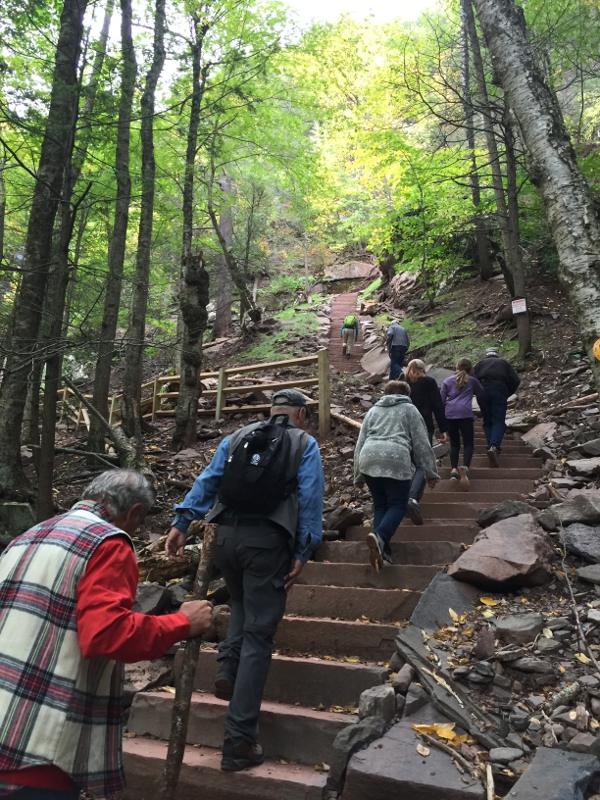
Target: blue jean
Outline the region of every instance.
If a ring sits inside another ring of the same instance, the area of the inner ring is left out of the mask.
[[[24,787],[6,796],[7,800],[79,800],[80,795],[80,791],[42,789],[34,787]]]
[[[376,477],[365,475],[365,479],[373,499],[374,509],[374,532],[378,534],[384,543],[384,553],[391,555],[390,542],[406,513],[412,480],[398,480],[391,478]]]
[[[390,358],[390,367],[389,380],[396,380],[402,371],[406,353],[408,349],[407,346],[400,345],[394,346],[392,345],[389,350]]]
[[[488,448],[493,446],[501,451],[501,445],[506,428],[507,396],[501,389],[491,388],[485,390],[482,397],[478,399],[483,419],[483,428],[486,438]]]

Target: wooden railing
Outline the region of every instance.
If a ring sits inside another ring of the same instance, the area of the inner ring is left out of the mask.
[[[326,436],[330,429],[330,400],[329,355],[328,350],[321,350],[315,355],[280,361],[233,367],[223,367],[217,372],[200,373],[200,380],[217,379],[217,389],[205,389],[200,398],[216,398],[215,409],[199,408],[199,415],[213,415],[218,420],[225,414],[256,413],[270,410],[271,404],[227,405],[226,401],[229,394],[255,392],[263,390],[275,391],[285,388],[297,388],[318,387],[318,399],[307,398],[308,407],[318,407],[320,437]],[[163,391],[163,385],[171,383],[178,383],[180,375],[164,375],[142,385],[141,411],[144,417],[153,421],[159,416],[173,416],[176,410],[162,408],[163,400],[178,397],[179,391]],[[256,382],[249,385],[229,383],[233,376],[249,373],[260,373],[268,370],[310,365],[315,364],[317,368],[315,377],[284,381]],[[63,401],[60,413],[61,419],[68,417],[74,421],[77,427],[84,423],[89,430],[89,414],[81,403],[70,413],[70,399],[75,394],[66,386],[59,391],[59,400]],[[117,424],[120,418],[123,394],[119,393],[109,398],[109,424]],[[152,388],[151,396],[144,398],[142,394]]]

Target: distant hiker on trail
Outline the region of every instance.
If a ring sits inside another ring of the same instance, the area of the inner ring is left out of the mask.
[[[479,399],[483,393],[483,389],[480,383],[473,375],[473,364],[468,358],[461,358],[456,365],[456,375],[446,378],[442,384],[441,395],[444,406],[450,440],[451,479],[460,480],[460,489],[467,492],[470,487],[469,470],[474,452],[474,417],[472,403],[474,394]],[[463,444],[463,466],[458,466],[461,443],[461,436]]]
[[[406,382],[411,390],[411,401],[423,417],[428,432],[430,445],[433,441],[434,429],[433,417],[435,417],[441,435],[440,442],[444,444],[447,440],[447,424],[444,413],[444,408],[439,388],[434,378],[426,375],[426,365],[422,360],[416,359],[409,362],[406,372]],[[417,468],[413,477],[407,510],[407,514],[413,523],[417,525],[423,525],[423,519],[419,503],[423,495],[427,481],[423,468]]]
[[[475,366],[475,374],[482,385],[484,390],[482,397],[478,399],[483,419],[483,427],[487,443],[487,455],[491,467],[499,467],[498,456],[501,450],[502,441],[506,428],[507,401],[510,396],[515,393],[520,383],[520,379],[513,367],[504,359],[500,358],[497,348],[488,348],[483,359]]]
[[[220,666],[215,685],[217,698],[230,700],[226,721],[221,769],[235,772],[264,762],[264,750],[257,742],[259,713],[272,655],[274,635],[285,611],[286,595],[322,538],[322,512],[324,488],[323,468],[317,441],[302,430],[307,414],[306,397],[296,389],[285,389],[273,393],[270,421],[246,425],[221,442],[210,464],[198,478],[182,503],[176,506],[177,515],[167,539],[166,551],[173,559],[183,552],[187,528],[193,518],[219,523],[216,562],[223,575],[231,597],[231,611],[226,639],[220,643],[217,659]]]
[[[119,793],[125,786],[122,762],[122,664],[159,658],[179,640],[208,631],[212,625],[212,603],[205,601],[185,602],[178,613],[158,617],[131,611],[140,578],[131,536],[139,528],[155,501],[156,491],[143,475],[130,469],[111,469],[95,478],[69,512],[42,522],[12,541],[0,558],[0,795],[19,800],[78,800],[81,790],[103,797]]]
[[[349,315],[344,318],[342,325],[340,335],[343,340],[343,354],[348,358],[350,357],[351,351],[355,341],[358,342],[359,332],[359,327],[358,318],[354,315]]]
[[[400,325],[398,321],[394,321],[387,331],[386,342],[390,358],[390,367],[389,380],[397,380],[403,368],[404,359],[410,345],[410,340],[407,331]]]
[[[391,540],[406,513],[413,474],[413,463],[424,472],[429,486],[433,489],[440,478],[437,472],[436,462],[423,418],[410,399],[410,388],[404,381],[389,381],[385,389],[385,395],[365,414],[354,454],[354,482],[358,487],[366,482],[373,499],[374,509],[374,530],[367,535],[366,541],[370,551],[370,562],[377,571],[386,563],[392,564]]]

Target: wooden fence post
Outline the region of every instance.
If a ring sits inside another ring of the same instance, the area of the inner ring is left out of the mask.
[[[319,424],[319,435],[320,439],[324,439],[330,431],[330,379],[329,356],[329,351],[325,349],[318,352],[318,402]]]
[[[153,390],[152,413],[151,421],[154,423],[156,417],[156,413],[160,406],[160,387],[159,378],[158,376],[154,378]]]
[[[113,395],[110,399],[110,404],[109,417],[108,419],[109,425],[113,425],[114,421],[114,417],[116,400],[116,395]]]
[[[227,385],[227,372],[225,367],[221,367],[219,371],[217,392],[216,399],[215,420],[219,420],[221,417],[221,410],[226,403],[226,397],[224,390]]]

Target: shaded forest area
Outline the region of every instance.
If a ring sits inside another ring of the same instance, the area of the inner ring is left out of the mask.
[[[483,284],[501,271],[509,299],[527,299],[527,281],[536,276],[559,277],[574,309],[596,382],[600,384],[600,361],[593,358],[593,345],[600,337],[599,119],[600,115],[599,8],[590,0],[540,0],[536,4],[506,0],[456,0],[441,4],[414,23],[336,22],[299,29],[291,12],[280,2],[159,0],[147,5],[127,0],[7,3],[0,9],[0,359],[0,495],[6,499],[36,496],[38,518],[52,515],[58,388],[93,386],[87,447],[103,459],[109,438],[119,463],[146,469],[144,437],[152,434],[141,413],[141,388],[149,359],[180,374],[172,449],[186,449],[195,440],[204,344],[235,333],[252,343],[268,315],[309,297],[324,268],[337,260],[372,259],[380,266],[382,290],[398,271],[418,272],[423,299],[435,312],[436,298],[463,279],[478,276]],[[515,315],[519,344],[517,363],[525,364],[535,350],[529,312]],[[108,399],[117,368],[123,396],[122,426],[108,427]],[[21,446],[33,447],[37,481],[33,487],[22,467]]]

